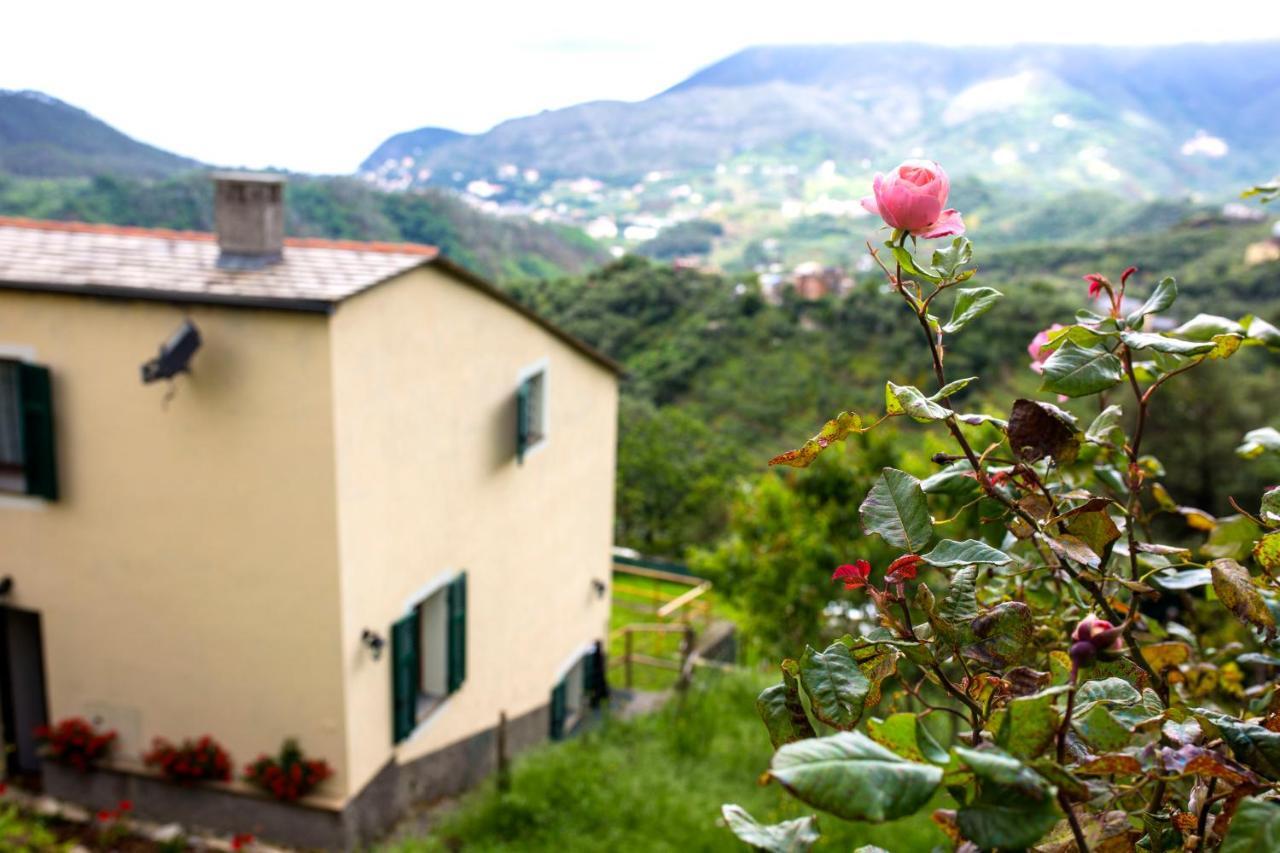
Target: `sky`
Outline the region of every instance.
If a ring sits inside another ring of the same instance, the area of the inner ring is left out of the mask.
[[[703,0],[546,0],[542,2],[399,2],[367,0],[357,3],[220,0],[81,2],[14,3],[3,12],[4,45],[0,52],[0,88],[39,90],[87,110],[136,139],[213,164],[324,173],[350,173],[387,135],[431,124],[476,133],[508,119],[593,99],[646,99],[738,49],[757,44],[846,43],[877,41],[988,44],[1042,41],[1134,45],[1280,38],[1280,19],[1271,0],[1232,0],[1173,4],[1143,0],[1072,0],[1066,15],[1061,4],[998,0],[917,0],[903,4],[816,0],[778,2]]]

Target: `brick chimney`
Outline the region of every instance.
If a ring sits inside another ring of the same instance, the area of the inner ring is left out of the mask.
[[[213,175],[215,186],[214,214],[216,234],[220,252],[217,266],[228,269],[256,269],[281,261],[284,233],[284,177],[279,175],[247,172],[220,172]]]

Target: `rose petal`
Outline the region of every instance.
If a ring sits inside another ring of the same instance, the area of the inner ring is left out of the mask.
[[[959,236],[965,234],[965,227],[959,212],[954,209],[948,209],[941,212],[940,216],[928,226],[910,232],[915,236],[923,239],[927,239],[951,236]]]

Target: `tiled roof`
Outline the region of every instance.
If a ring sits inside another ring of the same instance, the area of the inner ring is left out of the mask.
[[[286,238],[282,262],[251,270],[220,269],[217,265],[218,249],[214,235],[206,233],[0,217],[0,287],[76,291],[228,302],[335,303],[402,272],[438,258],[438,249],[426,245]]]
[[[618,363],[523,306],[491,284],[445,259],[435,246],[286,237],[282,261],[255,270],[220,269],[217,265],[219,251],[214,235],[209,233],[29,219],[0,216],[0,289],[51,291],[92,295],[235,304],[324,311],[340,301],[427,262],[516,311],[616,374],[623,371]]]

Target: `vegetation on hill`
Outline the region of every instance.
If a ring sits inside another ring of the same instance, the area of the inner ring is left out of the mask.
[[[157,177],[171,175],[198,167],[197,162],[134,140],[84,111],[39,92],[0,90],[0,172],[37,177],[85,177],[101,174],[116,174],[135,177]]]
[[[290,176],[286,190],[286,234],[297,236],[426,243],[440,247],[447,257],[493,280],[580,274],[603,262],[603,251],[589,238],[575,229],[539,224],[523,218],[496,218],[478,211],[452,195],[435,189],[394,194],[379,191],[355,179]],[[190,172],[176,177],[154,180],[101,175],[90,179],[26,179],[0,174],[0,215],[208,231],[213,229],[212,185],[206,174]]]

